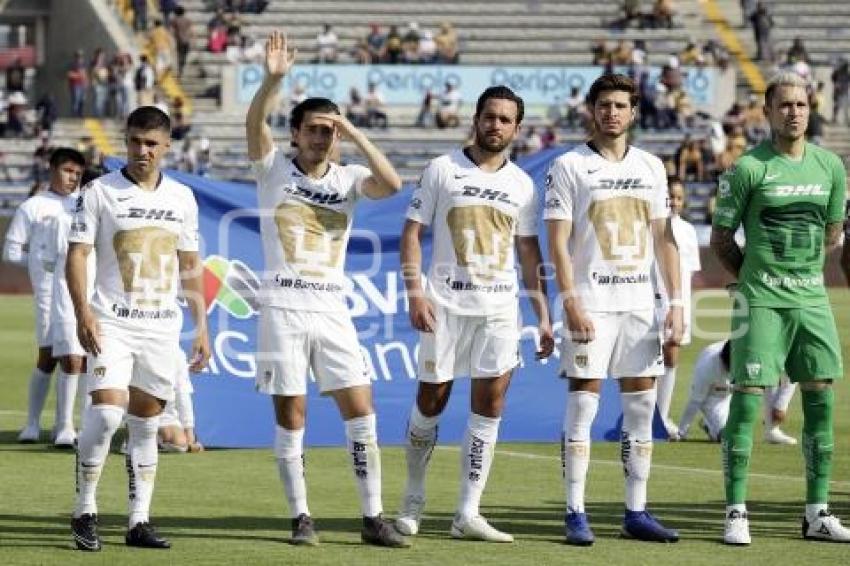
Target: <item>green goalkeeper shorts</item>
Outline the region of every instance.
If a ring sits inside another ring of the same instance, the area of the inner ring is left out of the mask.
[[[822,306],[798,308],[749,307],[749,313],[732,316],[731,371],[732,380],[735,385],[768,387],[777,385],[783,371],[794,382],[839,379],[843,374],[841,349],[831,306]]]

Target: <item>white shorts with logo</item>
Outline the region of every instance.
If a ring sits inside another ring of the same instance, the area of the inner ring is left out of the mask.
[[[133,386],[161,400],[170,401],[174,398],[174,387],[181,364],[185,364],[185,355],[178,355],[179,341],[178,335],[129,332],[113,324],[100,320],[100,356],[88,356],[87,365],[88,372],[87,385],[88,392],[106,389],[124,389]]]
[[[355,327],[348,312],[322,312],[304,311],[274,307],[263,307],[259,313],[258,335],[257,374],[255,384],[258,391],[271,395],[296,396],[306,395],[308,378],[311,373],[323,395],[333,391],[371,384],[371,373],[363,356]]]
[[[587,312],[594,326],[595,338],[592,342],[585,344],[573,342],[566,327],[561,343],[561,359],[560,374],[565,377],[573,377],[583,379],[597,379],[631,377],[656,377],[664,373],[660,331],[654,309],[618,312]]]
[[[51,347],[52,343],[50,318],[51,310],[51,292],[43,292],[35,291],[34,298],[35,330],[36,342],[39,348]]]
[[[60,357],[73,355],[76,356],[86,356],[86,352],[82,347],[78,339],[76,323],[72,324],[67,324],[61,321],[55,322],[51,325],[50,333],[52,342],[52,357]]]
[[[502,375],[519,365],[520,317],[516,308],[498,314],[482,315],[463,315],[454,313],[435,303],[436,326],[433,333],[420,333],[420,346],[418,360],[418,380],[428,383],[444,383],[460,376],[469,376],[473,378],[493,378]]]

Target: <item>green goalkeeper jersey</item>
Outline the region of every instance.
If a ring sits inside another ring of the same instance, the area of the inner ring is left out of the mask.
[[[843,221],[846,189],[846,175],[844,167],[838,156],[813,144],[806,143],[802,160],[796,161],[777,152],[768,139],[740,157],[732,168],[722,175],[719,182],[713,226],[736,230],[742,223],[746,239],[743,264],[739,274],[738,289],[752,306],[781,307],[799,307],[828,304],[823,275],[825,228],[827,224]]]

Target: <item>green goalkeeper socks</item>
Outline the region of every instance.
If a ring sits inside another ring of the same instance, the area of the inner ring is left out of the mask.
[[[744,504],[746,500],[748,471],[753,442],[753,427],[762,411],[762,394],[735,391],[732,395],[727,423],[724,430],[722,448],[726,498],[727,505]]]
[[[804,420],[802,443],[802,448],[806,466],[806,500],[807,504],[827,503],[832,464],[833,444],[833,420],[832,416],[834,399],[834,390],[830,387],[826,389],[811,391],[801,390]]]

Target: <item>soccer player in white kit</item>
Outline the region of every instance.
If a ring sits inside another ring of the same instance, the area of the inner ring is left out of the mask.
[[[362,197],[381,199],[397,194],[403,181],[384,155],[341,114],[335,104],[324,98],[310,98],[293,107],[290,118],[291,140],[296,155],[291,160],[276,146],[266,120],[275,107],[281,80],[294,63],[296,53],[288,51],[285,36],[273,31],[266,44],[265,77],[250,106],[246,119],[247,150],[257,177],[260,223],[265,262],[258,329],[257,390],[272,397],[276,420],[274,451],[292,517],[292,544],[317,545],[318,539],[307,504],[303,449],[308,372],[314,375],[321,392],[334,398],[344,421],[349,454],[360,498],[363,525],[360,538],[367,544],[401,548],[410,545],[382,515],[380,458],[371,392],[371,379],[345,299],[346,279],[343,269],[355,203]],[[331,160],[342,136],[351,140],[370,165],[339,165]]]
[[[554,340],[548,312],[544,281],[540,278],[542,259],[537,236],[539,205],[532,180],[505,155],[519,130],[524,111],[523,100],[507,87],[494,85],[480,95],[473,120],[474,143],[430,161],[411,200],[402,237],[401,258],[412,326],[420,332],[417,395],[409,418],[406,438],[407,484],[397,527],[404,534],[417,534],[425,502],[425,477],[430,456],[436,443],[438,420],[448,401],[455,377],[467,375],[472,378],[471,409],[461,449],[460,497],[451,529],[451,537],[511,543],[513,536],[495,529],[480,515],[479,506],[492,463],[506,393],[513,370],[519,363],[519,327],[518,287],[514,248],[522,269],[523,279],[539,322],[540,360],[553,352]],[[433,234],[433,255],[424,290],[421,281],[421,236],[429,225]]]
[[[44,253],[53,230],[53,223],[62,215],[64,210],[76,202],[76,192],[86,161],[78,151],[68,148],[57,148],[50,155],[50,185],[48,190],[37,193],[19,206],[9,226],[3,250],[3,261],[27,266],[34,297],[36,340],[38,347],[38,358],[29,382],[28,408],[26,424],[18,436],[18,441],[24,443],[38,442],[40,434],[40,417],[49,390],[50,378],[58,362],[51,352],[50,317],[53,277],[52,270],[45,265]],[[63,368],[57,379],[57,392],[60,397],[75,374],[63,370],[73,368]],[[54,425],[53,442],[60,446],[73,445],[73,440],[66,433],[57,438],[58,431]]]
[[[174,380],[179,371],[179,337],[182,326],[182,311],[178,303],[178,281],[182,281],[183,294],[190,308],[195,327],[190,370],[199,372],[206,364],[210,353],[203,296],[202,267],[199,255],[198,211],[192,190],[161,173],[160,164],[170,146],[170,119],[160,109],[146,105],[131,112],[126,123],[127,166],[92,181],[83,193],[70,232],[66,274],[77,321],[79,342],[89,355],[87,384],[91,399],[78,440],[76,481],[77,493],[71,524],[77,549],[94,552],[101,549],[97,518],[96,489],[113,435],[121,423],[126,409],[129,438],[126,464],[130,479],[128,530],[124,540],[129,547],[170,548],[170,543],[158,534],[148,518],[158,460],[157,435],[159,416],[165,403],[174,397]],[[90,302],[87,294],[86,260],[93,249],[96,256],[95,292]]]
[[[85,351],[78,341],[76,320],[65,274],[69,235],[80,193],[75,191],[73,199],[65,200],[62,213],[51,224],[47,235],[44,254],[46,266],[51,273],[53,282],[50,306],[50,317],[49,332],[53,357],[58,360],[60,371],[56,381],[56,404],[54,434],[54,447],[73,448],[77,439],[73,419],[74,406],[79,393],[82,420],[89,399],[85,385]],[[94,254],[90,254],[87,263],[87,297],[92,297],[96,265]],[[84,171],[80,184],[84,187],[94,176],[88,171]]]
[[[681,291],[684,323],[683,336],[679,344],[667,342],[663,345],[664,373],[657,378],[657,406],[669,436],[673,440],[678,439],[678,428],[669,416],[669,412],[676,379],[676,370],[678,365],[680,347],[691,343],[691,286],[693,273],[700,270],[700,249],[695,230],[692,224],[681,217],[685,206],[685,186],[679,179],[670,181],[669,190],[670,220],[673,233],[679,251]],[[669,307],[665,288],[658,276],[656,291],[660,296],[660,314],[663,320]]]
[[[692,420],[700,411],[703,415],[704,430],[712,442],[719,442],[728,417],[732,389],[730,375],[730,348],[728,340],[707,345],[699,354],[694,365],[688,402],[678,424],[678,439],[683,440],[687,438]],[[791,382],[787,376],[783,376],[778,386],[767,388],[766,393],[763,397],[765,420],[764,440],[770,443],[792,445],[797,444],[796,439],[785,434],[779,427],[784,418],[792,397],[796,389],[796,383]]]
[[[550,250],[565,315],[566,335],[562,339],[561,374],[570,380],[562,440],[563,467],[567,504],[565,531],[568,544],[589,545],[595,541],[584,507],[585,483],[590,456],[590,429],[598,408],[601,380],[610,376],[619,380],[623,410],[621,453],[625,475],[625,512],[622,535],[646,541],[677,542],[678,532],[664,527],[646,511],[646,489],[652,454],[652,422],[656,401],[655,378],[663,373],[661,335],[656,317],[651,272],[656,257],[670,298],[664,328],[667,342],[678,343],[682,337],[683,307],[679,277],[679,256],[668,215],[666,171],[658,158],[627,143],[628,130],[635,117],[638,96],[634,82],[624,75],[604,74],[591,85],[587,98],[594,124],[592,139],[556,159],[550,168],[544,213],[548,228]]]

